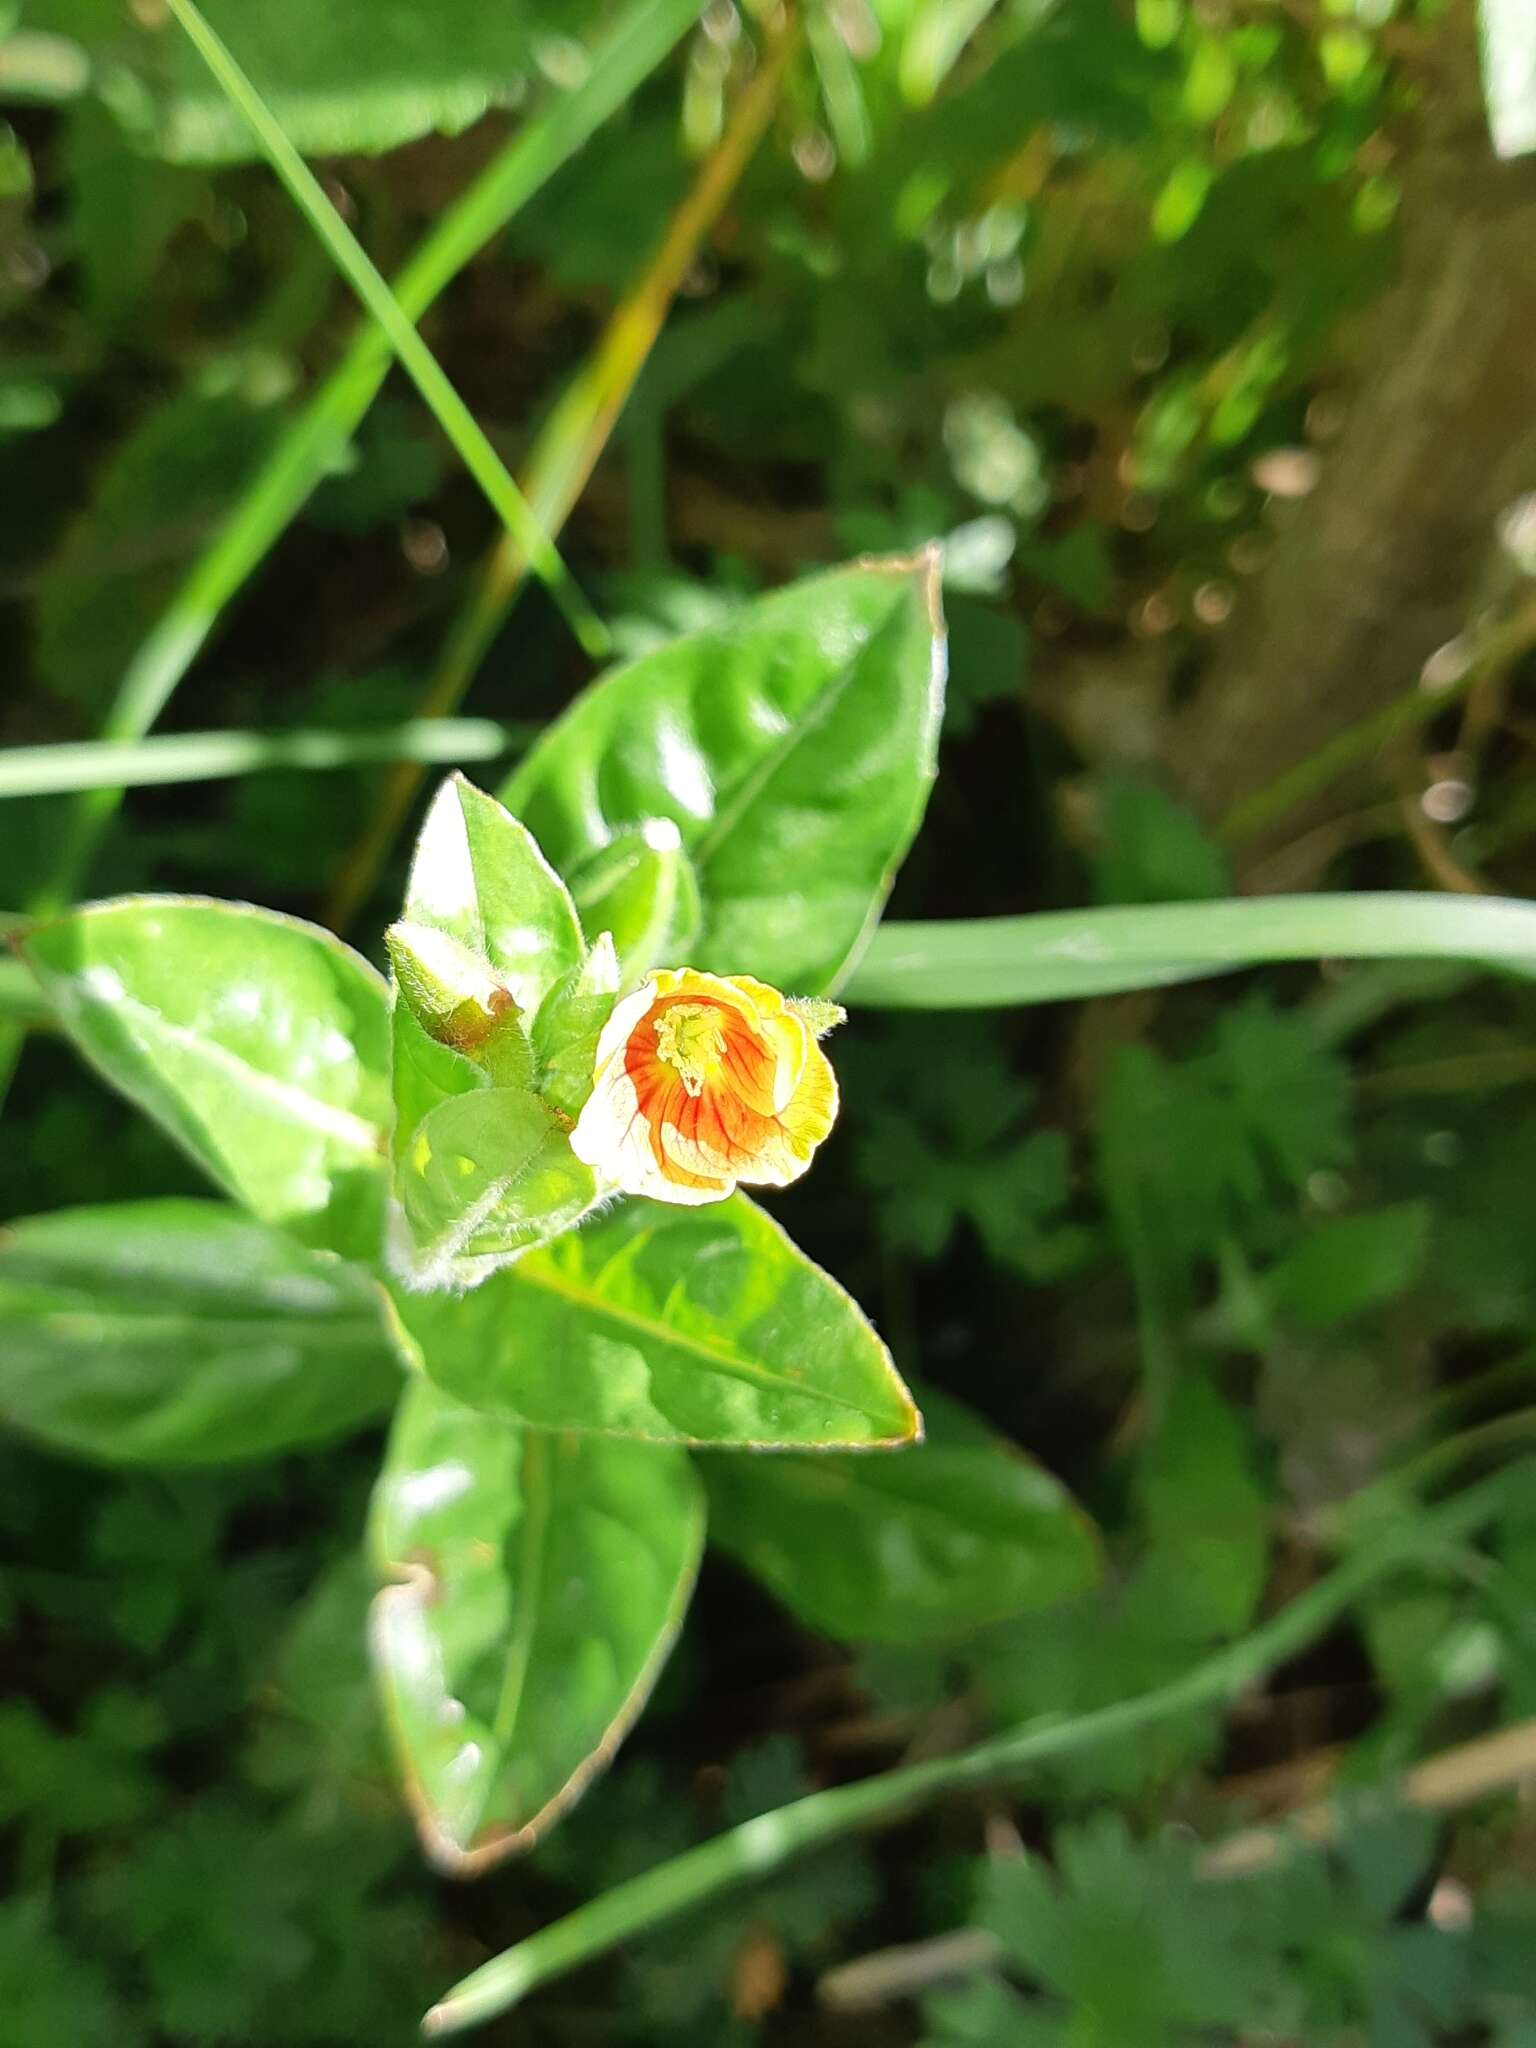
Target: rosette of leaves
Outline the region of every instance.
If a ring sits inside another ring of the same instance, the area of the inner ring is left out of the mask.
[[[704,1536],[706,1498],[691,1451],[791,1450],[796,1470],[756,1458],[711,1491],[729,1513],[731,1549],[819,1627],[878,1612],[882,1635],[952,1624],[982,1594],[989,1619],[1075,1591],[1094,1572],[1093,1546],[1067,1496],[985,1432],[960,1432],[927,1481],[888,1489],[861,1481],[855,1451],[922,1459],[919,1416],[881,1340],[852,1299],[743,1195],[696,1209],[605,1202],[568,1142],[613,1002],[659,961],[753,974],[806,997],[835,991],[871,929],[927,800],[942,706],[943,639],[933,554],[851,566],[798,584],[600,678],[541,739],[499,800],[453,777],[429,806],[389,950],[391,980],[325,931],[247,904],[142,896],[92,904],[26,932],[20,946],[62,1028],[94,1068],[182,1144],[223,1198],[68,1212],[21,1222],[0,1241],[0,1408],[15,1426],[87,1458],[188,1464],[261,1456],[339,1436],[393,1413],[369,1529],[379,1581],[370,1634],[380,1697],[423,1844],[440,1868],[471,1873],[535,1838],[606,1762],[642,1704],[683,1619]],[[826,1459],[827,1501],[857,1535],[834,1583],[798,1592],[792,1560],[816,1459]],[[880,1580],[902,1553],[923,1558],[921,1601]]]

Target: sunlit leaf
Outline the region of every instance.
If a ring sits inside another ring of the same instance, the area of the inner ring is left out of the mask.
[[[381,1569],[400,1581],[377,1596],[372,1643],[376,1670],[423,1845],[436,1865],[456,1875],[472,1875],[533,1841],[606,1765],[642,1706],[677,1631],[693,1584],[704,1528],[702,1493],[689,1459],[678,1449],[518,1429],[462,1408],[426,1381],[415,1383],[399,1408],[373,1504],[373,1547]]]
[[[819,575],[743,608],[721,626],[674,641],[601,679],[554,725],[505,786],[504,798],[563,872],[575,873],[613,840],[659,818],[673,822],[697,873],[703,916],[690,964],[722,972],[750,972],[797,993],[819,993],[836,984],[877,914],[921,816],[934,769],[944,655],[935,553]]]
[[[88,907],[31,931],[22,948],[67,1033],[106,1080],[155,1118],[236,1199],[262,1220],[284,1224],[309,1241],[365,1258],[377,1252],[389,1103],[387,990],[363,959],[320,928],[250,906],[176,897],[128,897]]]
[[[723,1203],[680,1211],[632,1201],[548,1246],[537,1247],[464,1297],[403,1294],[396,1301],[404,1332],[430,1377],[457,1399],[500,1418],[548,1429],[588,1430],[655,1441],[844,1447],[907,1442],[918,1432],[918,1417],[882,1343],[849,1296],[797,1249],[765,1213],[738,1195]]]
[[[592,1090],[597,1042],[620,984],[620,968],[611,936],[603,932],[595,942],[583,964],[556,984],[540,1007],[531,1029],[539,1090],[553,1106],[574,1119]]]
[[[1112,907],[1014,917],[885,924],[875,935],[846,993],[850,1003],[881,1007],[966,1008],[1066,1000],[1187,981],[1266,961],[1342,958],[1469,960],[1527,979],[1536,977],[1536,905],[1514,899],[1377,891]]]
[[[0,1418],[61,1449],[114,1462],[204,1463],[268,1456],[343,1435],[385,1413],[399,1391],[401,1372],[385,1331],[382,1298],[369,1277],[345,1262],[305,1250],[286,1235],[211,1202],[168,1200],[59,1212],[21,1222],[0,1234]]]
[[[395,1187],[412,1238],[408,1284],[425,1287],[462,1286],[482,1280],[515,1253],[547,1239],[574,1223],[596,1198],[594,1173],[573,1154],[565,1128],[542,1099],[527,1089],[493,1088],[457,1093],[428,1110],[397,1155]]]

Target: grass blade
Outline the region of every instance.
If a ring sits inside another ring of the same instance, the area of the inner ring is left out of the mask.
[[[285,732],[232,731],[165,735],[126,741],[107,740],[19,747],[0,752],[0,800],[225,779],[281,770],[322,771],[376,763],[408,762],[438,764],[499,760],[528,746],[539,728],[478,719],[414,720],[363,731],[310,729]]]
[[[124,674],[101,732],[106,740],[135,741],[149,731],[236,596],[347,446],[394,362],[389,341],[371,321],[363,324],[348,349],[293,423],[179,588]],[[451,280],[631,96],[695,22],[704,0],[632,0],[615,27],[594,49],[585,82],[556,98],[526,123],[438,221],[396,279],[395,298],[410,320],[419,320]],[[120,803],[121,789],[110,787],[84,792],[65,823],[48,883],[27,906],[34,917],[62,909],[78,893],[95,846]],[[21,1046],[17,1026],[0,1016],[0,1103]]]
[[[793,40],[786,32],[764,59],[733,110],[725,132],[667,226],[664,237],[633,287],[615,309],[595,349],[561,396],[531,450],[526,474],[528,498],[543,529],[558,534],[606,446],[702,242],[730,199],[772,116]],[[422,718],[444,717],[458,706],[521,588],[530,563],[514,534],[504,534],[488,554],[469,602],[449,637],[419,706]],[[333,929],[344,931],[367,898],[420,783],[420,772],[407,763],[387,780],[373,818],[339,866],[324,918]]]
[[[1340,957],[1397,959],[1450,957],[1536,978],[1536,905],[1514,899],[1405,892],[1373,892],[1282,896],[1046,913],[1024,917],[886,924],[878,930],[844,993],[851,1004],[869,1007],[938,1009],[1015,1006],[1124,992],[1223,973],[1260,963]]]
[[[597,657],[608,651],[608,636],[498,455],[371,260],[351,233],[247,75],[192,0],[166,1],[233,106],[244,118],[271,165],[380,330],[509,532],[514,535],[587,651]]]
[[[0,950],[0,1021],[23,1029],[34,1028],[47,1023],[49,1015],[48,1008],[35,979],[19,959],[8,957]]]

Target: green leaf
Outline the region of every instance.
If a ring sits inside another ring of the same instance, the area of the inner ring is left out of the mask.
[[[1198,1640],[1237,1632],[1250,1622],[1263,1592],[1268,1565],[1268,1502],[1254,1472],[1247,1432],[1238,1417],[1207,1380],[1188,1370],[1171,1390],[1161,1426],[1147,1449],[1140,1481],[1149,1543],[1146,1570],[1169,1632]]]
[[[698,1444],[849,1447],[909,1442],[919,1433],[919,1417],[878,1336],[846,1293],[800,1252],[764,1212],[738,1194],[719,1204],[682,1211],[631,1201],[551,1245],[535,1249],[466,1296],[404,1295],[395,1300],[406,1337],[429,1376],[457,1400],[502,1419],[541,1427]]]
[[[550,867],[530,833],[496,801],[457,774],[445,783],[429,809],[416,847],[404,907],[406,921],[442,932],[472,953],[485,957],[523,1010],[532,1014],[558,980],[580,967],[586,954],[581,927],[567,889]]]
[[[620,968],[611,935],[605,932],[594,943],[583,965],[556,984],[541,1006],[532,1028],[533,1051],[538,1065],[539,1092],[557,1109],[574,1119],[586,1101],[593,1085],[597,1041],[612,1009],[620,981]]]
[[[611,934],[620,963],[623,986],[635,986],[655,966],[675,965],[690,960],[702,917],[698,880],[675,825],[659,818],[636,831],[623,834],[573,870],[571,892],[586,930]]]
[[[66,1032],[107,1081],[159,1122],[226,1191],[264,1221],[284,1224],[309,1242],[368,1260],[377,1254],[384,1184],[383,1157],[389,1112],[387,990],[371,966],[332,935],[301,921],[249,906],[194,898],[145,896],[94,904],[31,931],[22,946]]]
[[[1210,1053],[1190,1064],[1189,1072],[1208,1087],[1241,1129],[1259,1168],[1277,1172],[1298,1189],[1320,1168],[1336,1166],[1349,1155],[1349,1073],[1338,1054],[1320,1042],[1313,1019],[1303,1007],[1279,1010],[1264,996],[1257,994],[1219,1014]]]
[[[888,924],[876,932],[845,993],[853,1006],[939,1009],[1020,1005],[1101,995],[1191,980],[1262,962],[1343,957],[1387,959],[1448,958],[1475,961],[1527,979],[1536,978],[1536,905],[1513,899],[1379,891],[1054,912],[1031,916]]]
[[[581,17],[553,5],[487,8],[481,0],[444,0],[426,13],[412,0],[330,0],[318,9],[302,0],[265,0],[255,9],[240,0],[207,0],[207,17],[232,46],[299,147],[312,155],[383,151],[435,129],[453,133],[480,119],[490,106],[514,104],[524,95],[539,38],[581,27]],[[80,41],[93,58],[97,84],[137,137],[171,160],[224,162],[248,159],[254,154],[249,136],[191,50],[149,14],[138,15],[110,0],[25,0],[25,24]]]
[[[808,1625],[845,1640],[906,1642],[961,1633],[1056,1601],[1089,1587],[1098,1577],[1098,1556],[1092,1527],[1057,1480],[957,1404],[925,1392],[926,1442],[902,1457],[784,1455],[769,1459],[717,1458],[707,1461],[711,1534]]]
[[[1207,835],[1192,812],[1153,783],[1121,772],[1106,777],[1100,800],[1103,847],[1094,862],[1095,893],[1103,902],[1124,904],[1220,898],[1231,885],[1222,851]]]
[[[542,1099],[526,1089],[496,1088],[459,1093],[429,1109],[396,1159],[396,1190],[414,1245],[406,1263],[409,1286],[429,1288],[475,1285],[518,1253],[573,1225],[597,1197],[595,1176],[572,1152],[566,1130]]]
[[[1526,0],[1480,0],[1480,23],[1485,93],[1491,130],[1498,155],[1507,159],[1536,149],[1536,16]]]
[[[1390,1300],[1410,1286],[1422,1271],[1428,1246],[1430,1211],[1424,1202],[1406,1202],[1370,1213],[1324,1219],[1265,1275],[1264,1291],[1278,1311],[1306,1327],[1325,1328]]]
[[[986,1871],[982,1916],[1019,1970],[1066,2000],[1069,2014],[1062,2041],[1125,2048],[1174,2048],[1211,2029],[1241,2028],[1259,2008],[1279,1963],[1249,1913],[1243,1887],[1201,1884],[1189,1845],[1172,1838],[1137,1847],[1119,1814],[1101,1813],[1075,1828],[1058,1830],[1054,1843],[1056,1871],[1048,1874],[1044,1859],[1031,1855],[996,1860]]]
[[[400,1406],[373,1503],[372,1541],[381,1570],[401,1580],[376,1600],[372,1637],[376,1671],[421,1839],[432,1862],[452,1875],[469,1876],[531,1844],[605,1766],[642,1707],[680,1625],[693,1584],[704,1531],[702,1494],[688,1458],[679,1450],[520,1430],[462,1408],[426,1381],[415,1383]]]
[[[616,838],[659,818],[674,822],[698,876],[704,918],[690,964],[720,972],[750,972],[796,993],[822,993],[836,984],[878,913],[922,813],[934,771],[944,653],[936,552],[822,574],[743,608],[718,627],[679,639],[601,679],[551,728],[502,792],[562,871],[573,872]]]
[[[386,1413],[401,1384],[378,1289],[357,1267],[304,1249],[282,1234],[211,1201],[169,1200],[61,1212],[23,1221],[0,1235],[0,1323],[7,1333],[0,1368],[0,1411],[5,1421],[66,1451],[118,1462],[206,1463],[271,1455],[338,1437]]]
[[[1202,157],[1185,157],[1171,172],[1158,193],[1152,209],[1151,224],[1154,237],[1159,243],[1174,243],[1190,231],[1203,209],[1210,192],[1214,177],[1211,167]]]

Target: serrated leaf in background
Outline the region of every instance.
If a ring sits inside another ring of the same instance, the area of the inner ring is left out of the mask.
[[[556,982],[579,966],[585,956],[581,926],[567,891],[526,828],[497,801],[457,774],[444,783],[431,804],[417,840],[402,915],[408,921],[441,931],[472,954],[483,956],[512,992],[523,1012],[531,1016]]]
[[[0,1366],[0,1419],[62,1450],[111,1462],[210,1463],[267,1456],[342,1436],[386,1414],[400,1389],[401,1369],[386,1332],[383,1300],[375,1284],[355,1266],[306,1251],[283,1233],[212,1202],[162,1201],[65,1212],[22,1221],[0,1234],[0,1320],[7,1334]]]

